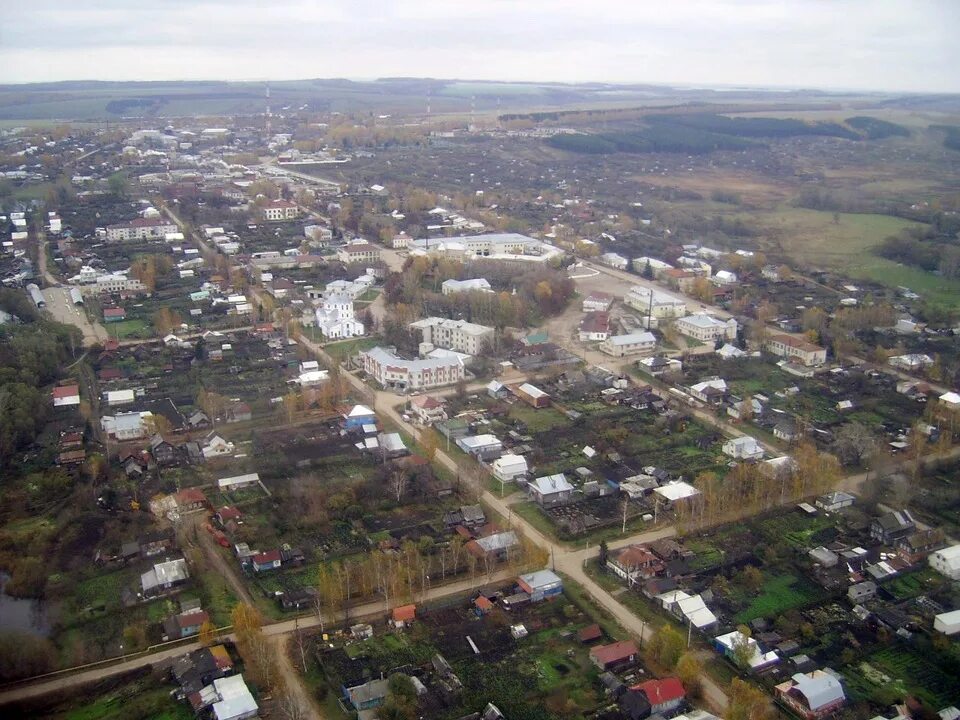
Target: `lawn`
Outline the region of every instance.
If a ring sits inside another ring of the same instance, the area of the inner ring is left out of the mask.
[[[557,427],[569,425],[571,421],[559,411],[553,408],[546,408],[536,409],[518,401],[511,408],[509,414],[512,419],[522,422],[530,433],[547,432]]]
[[[111,337],[115,337],[121,339],[132,337],[145,337],[151,334],[149,331],[150,325],[146,320],[138,319],[130,319],[118,322],[108,323],[104,326]]]
[[[380,343],[379,337],[363,337],[344,341],[340,341],[328,344],[324,346],[324,350],[335,359],[342,361],[362,351],[371,349]]]
[[[70,710],[54,713],[46,716],[60,720],[126,720],[130,718],[151,718],[151,720],[189,720],[194,717],[187,703],[175,701],[170,695],[170,688],[162,686],[158,686],[144,678],[130,685],[124,685],[105,696]]]
[[[746,608],[736,615],[735,620],[739,623],[745,623],[760,617],[770,618],[778,615],[792,608],[799,607],[817,599],[820,595],[815,588],[804,580],[795,576],[787,574],[773,577],[766,580],[760,594],[752,599],[750,603]]]

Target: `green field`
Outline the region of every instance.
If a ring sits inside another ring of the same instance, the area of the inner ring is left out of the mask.
[[[801,606],[816,599],[818,595],[817,590],[803,580],[792,575],[781,575],[766,580],[760,594],[754,598],[746,608],[736,615],[735,620],[740,623],[746,623],[756,618],[763,617],[769,618],[774,617],[789,609]]]
[[[122,339],[134,336],[141,336],[145,337],[150,335],[150,325],[147,321],[140,319],[130,319],[122,321],[104,324],[104,326],[111,337]]]

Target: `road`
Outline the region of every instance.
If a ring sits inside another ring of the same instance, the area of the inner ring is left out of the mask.
[[[109,334],[99,322],[92,322],[83,307],[74,305],[70,296],[70,289],[65,286],[54,285],[46,288],[42,292],[46,301],[46,309],[57,322],[77,327],[82,332],[84,347],[90,347],[103,342],[109,338]]]

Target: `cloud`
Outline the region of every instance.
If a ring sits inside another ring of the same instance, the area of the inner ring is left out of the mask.
[[[906,91],[960,91],[960,47],[950,35],[960,24],[960,4],[947,0],[791,0],[692,0],[676,3],[612,0],[475,0],[469,3],[452,0],[327,0],[323,2],[232,0],[98,0],[95,4],[45,0],[7,2],[0,32],[0,81],[23,82],[74,79],[288,79],[314,77],[368,78],[400,75],[514,80],[635,82],[878,89]]]

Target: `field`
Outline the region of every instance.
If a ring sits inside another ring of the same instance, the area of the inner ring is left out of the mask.
[[[772,577],[766,580],[759,595],[751,599],[748,606],[736,615],[735,620],[740,623],[747,623],[755,618],[764,617],[775,617],[792,608],[799,607],[817,599],[820,595],[817,589],[801,578],[787,574]]]
[[[937,661],[907,645],[898,642],[897,646],[884,647],[866,657],[864,662],[855,669],[847,668],[843,669],[855,700],[867,697],[879,700],[886,699],[889,695],[906,692],[915,695],[931,707],[942,708],[954,703],[960,695],[960,676],[939,665]]]

